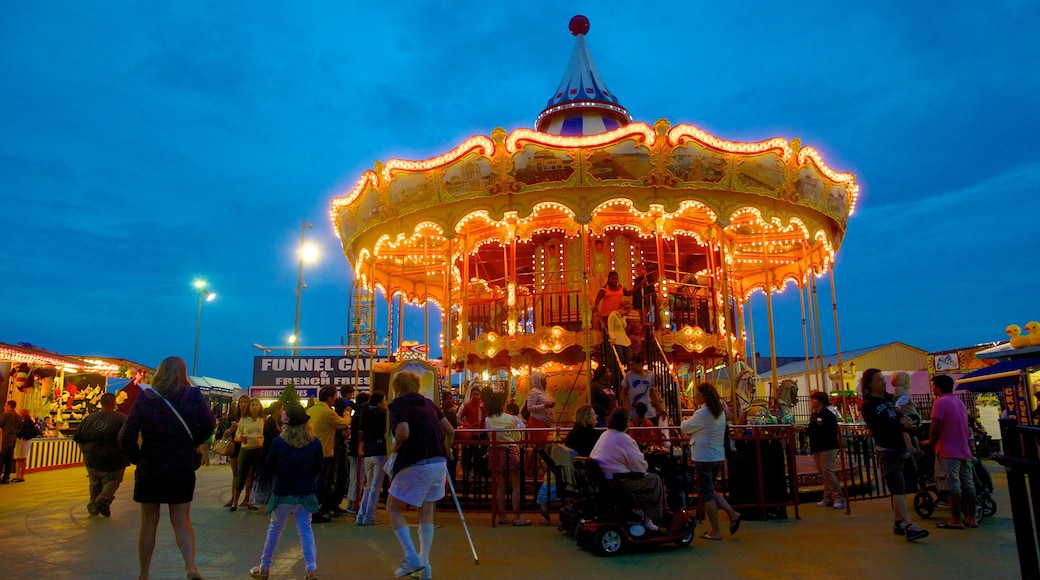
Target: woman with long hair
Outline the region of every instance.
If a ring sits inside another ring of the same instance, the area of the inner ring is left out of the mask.
[[[229,511],[234,511],[239,507],[254,511],[258,509],[246,499],[238,504],[239,495],[245,487],[248,481],[251,486],[255,466],[262,460],[262,451],[264,436],[264,429],[263,406],[259,399],[250,399],[247,415],[240,419],[234,440],[242,445],[239,455],[237,479],[232,498],[232,504]]]
[[[318,477],[321,471],[323,460],[323,451],[319,440],[315,438],[308,423],[310,418],[299,404],[288,404],[284,412],[285,422],[278,437],[273,440],[265,462],[266,468],[274,476],[272,496],[265,513],[271,516],[260,565],[250,569],[249,573],[252,578],[267,579],[273,562],[273,555],[289,517],[295,520],[305,562],[307,580],[318,578],[316,559],[316,549],[310,517],[320,509],[316,494]]]
[[[168,357],[161,362],[149,387],[144,388],[138,397],[120,434],[120,444],[130,461],[136,465],[135,476],[134,501],[141,504],[141,524],[138,541],[139,579],[148,579],[161,505],[169,503],[169,515],[188,579],[201,579],[195,563],[194,533],[190,519],[190,507],[195,487],[195,456],[198,447],[213,432],[215,420],[200,391],[188,382],[185,361],[178,357]]]
[[[693,415],[682,422],[680,426],[682,432],[691,436],[691,459],[696,463],[696,475],[711,529],[700,537],[710,540],[722,540],[719,524],[718,510],[721,509],[727,513],[730,521],[730,535],[737,533],[741,523],[741,515],[730,506],[725,498],[714,491],[714,481],[722,471],[725,458],[725,435],[727,427],[723,404],[715,387],[709,383],[702,383],[695,388],[695,403],[699,406]]]
[[[228,457],[232,472],[231,491],[233,497],[237,486],[239,462],[238,458],[241,450],[241,443],[236,441],[234,437],[237,430],[240,419],[248,415],[249,404],[251,399],[248,395],[242,395],[237,400],[231,411],[229,418],[230,422],[228,429],[232,435],[233,439],[233,451]],[[231,498],[223,507],[230,508],[236,506],[235,500]],[[244,497],[244,502],[248,503],[250,498],[250,490],[248,487]]]

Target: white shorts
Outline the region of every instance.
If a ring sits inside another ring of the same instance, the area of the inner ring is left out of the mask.
[[[16,445],[14,453],[14,459],[27,459],[30,453],[32,444],[32,440],[25,440],[18,438],[20,439],[16,439]]]
[[[426,502],[440,501],[445,495],[445,482],[447,475],[446,462],[442,460],[437,462],[412,465],[403,469],[393,477],[389,491],[390,495],[403,502],[415,507],[419,507]]]

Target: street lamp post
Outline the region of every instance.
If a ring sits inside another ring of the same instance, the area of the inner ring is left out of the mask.
[[[302,291],[306,286],[303,279],[303,267],[305,261],[313,261],[317,256],[317,247],[312,244],[307,244],[305,239],[306,229],[313,228],[313,224],[303,221],[301,227],[301,237],[300,246],[298,250],[299,263],[298,276],[298,284],[296,292],[296,305],[294,331],[292,338],[292,342],[294,346],[293,353],[294,357],[298,355],[298,349],[296,348],[300,342],[300,331],[299,333]]]
[[[198,302],[198,308],[196,334],[192,372],[192,376],[197,376],[197,366],[200,334],[202,305],[204,301],[209,302],[216,298],[216,294],[208,291],[206,280],[195,280],[194,285],[198,292],[199,297]]]

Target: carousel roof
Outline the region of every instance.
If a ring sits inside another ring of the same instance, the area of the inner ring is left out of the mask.
[[[591,25],[586,17],[579,15],[572,18],[569,24],[569,30],[576,38],[570,61],[557,89],[535,121],[536,128],[540,131],[554,135],[575,136],[599,134],[614,130],[631,122],[631,116],[615,95],[611,93],[595,65],[585,40]]]

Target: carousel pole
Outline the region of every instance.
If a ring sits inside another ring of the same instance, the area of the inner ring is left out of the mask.
[[[753,319],[753,310],[750,297],[746,304],[750,344],[750,353],[751,367],[757,378],[758,373],[757,366],[757,352],[755,344],[754,326]]]
[[[811,291],[813,272],[811,265],[805,274],[804,289],[804,297],[806,313],[808,318],[808,338],[809,348],[807,352],[811,352],[812,362],[812,375],[821,389],[827,392],[825,378],[820,371],[820,363],[822,359],[819,354],[817,346],[814,318],[815,315],[811,298]]]
[[[733,344],[731,312],[730,303],[729,280],[729,276],[727,264],[725,241],[721,225],[718,226],[719,234],[719,239],[720,257],[722,272],[722,286],[723,290],[725,335],[727,370],[727,375],[731,404],[731,409],[736,409],[736,392],[734,387],[733,366]]]
[[[824,364],[825,357],[823,349],[821,326],[820,319],[818,294],[815,274],[814,270],[814,276],[810,279],[812,294],[810,302],[812,309],[813,320],[818,360],[818,370],[821,380],[826,380],[826,370]]]
[[[770,398],[774,398],[779,387],[778,380],[775,340],[775,333],[771,295],[772,291],[772,273],[766,260],[765,276],[766,278],[766,297],[768,326],[770,346],[771,375]],[[763,244],[763,251],[766,251],[766,246]]]
[[[424,293],[424,344],[427,349],[427,359],[429,355],[430,336],[429,335],[429,296],[428,285],[429,273],[428,269],[429,267],[427,262],[428,258],[428,237],[424,235],[423,254],[423,265],[424,271],[423,275]],[[435,389],[435,397],[438,397],[439,389]]]
[[[799,283],[798,288],[801,311],[801,319],[803,334],[803,345],[805,356],[805,368],[806,388],[812,391],[811,387],[810,372],[809,349],[806,318],[806,306],[803,292],[802,283]],[[815,357],[813,357],[813,367],[815,370]]]
[[[843,364],[838,323],[838,309],[836,301],[835,284],[834,270],[835,266],[835,261],[831,259],[829,276],[830,278],[831,294],[835,328],[835,336],[838,366],[842,377],[842,392],[841,396],[843,412],[847,411],[847,405],[845,383],[845,376]]]
[[[453,239],[446,239],[446,252],[444,258],[444,300],[441,307],[442,313],[442,331],[443,336],[442,353],[442,360],[448,362],[446,366],[449,379],[449,391],[452,387],[453,361],[451,355],[451,341],[452,333],[451,306],[453,303],[451,291],[451,271]]]
[[[394,298],[392,292],[392,273],[390,273],[388,268],[388,273],[387,286],[385,290],[388,311],[387,312],[387,352],[388,360],[393,354],[393,302]]]
[[[460,291],[461,305],[460,318],[461,336],[463,347],[462,352],[468,363],[468,355],[470,351],[468,320],[468,302],[469,266],[470,261],[468,248],[467,237],[463,236],[461,243],[462,247],[463,269],[461,280]]]
[[[592,348],[591,333],[592,319],[590,306],[588,302],[588,289],[590,281],[589,236],[589,227],[587,223],[583,223],[581,227],[583,275],[583,286],[586,297],[582,311],[582,324],[585,344],[584,347],[585,361],[584,368],[586,373],[586,397],[590,396],[592,380],[591,353]]]

